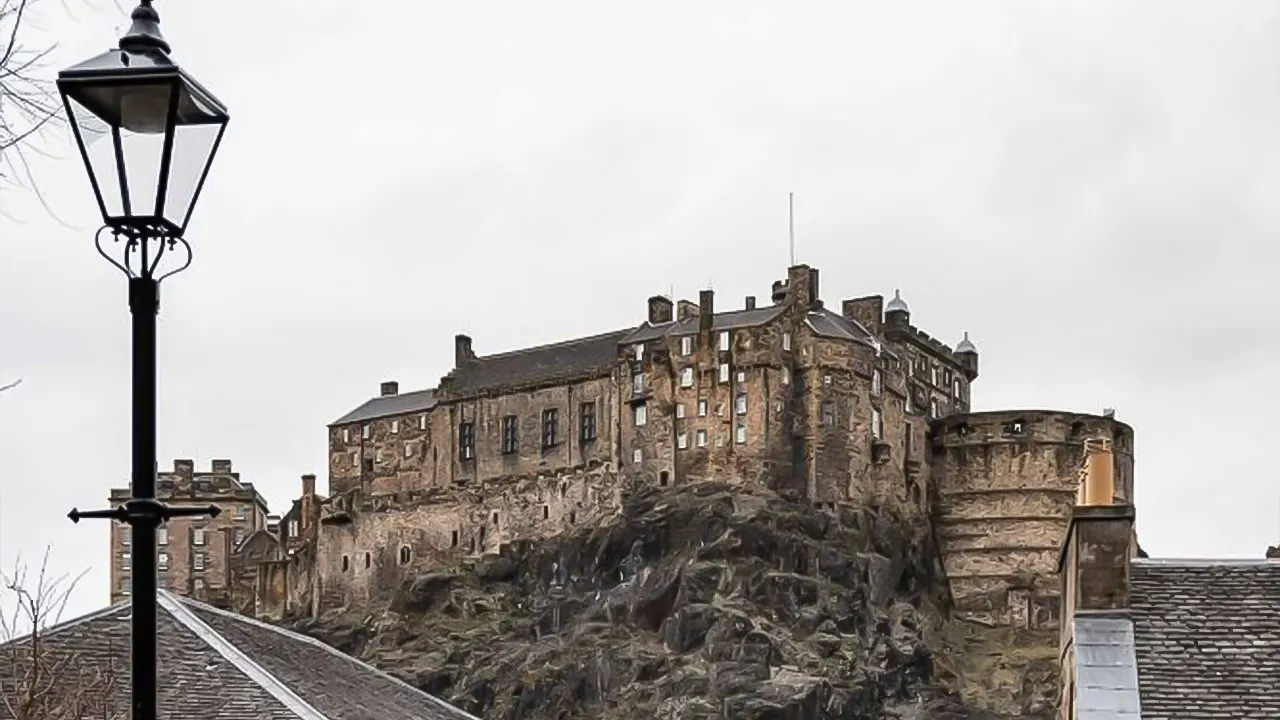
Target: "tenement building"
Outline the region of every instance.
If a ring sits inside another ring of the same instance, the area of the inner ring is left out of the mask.
[[[204,596],[209,590],[229,588],[234,574],[232,558],[237,550],[269,540],[254,535],[266,535],[268,528],[267,503],[250,482],[241,482],[239,473],[233,471],[231,460],[213,459],[209,471],[196,471],[192,459],[174,460],[172,471],[158,474],[157,491],[158,498],[173,506],[206,507],[213,503],[223,510],[218,517],[183,517],[173,519],[159,529],[157,562],[160,587],[186,595]],[[117,602],[129,596],[132,555],[130,525],[113,521],[111,540],[111,601]],[[131,498],[130,487],[111,489],[109,501],[113,506],[123,504]]]

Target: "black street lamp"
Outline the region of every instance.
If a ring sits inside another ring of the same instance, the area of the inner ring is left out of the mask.
[[[132,317],[132,426],[131,499],[122,506],[107,510],[68,513],[71,520],[106,518],[129,524],[134,555],[131,582],[132,610],[132,719],[157,719],[157,529],[174,516],[219,515],[219,508],[171,508],[156,499],[156,329],[160,281],[189,267],[193,251],[183,235],[229,119],[225,106],[171,60],[151,0],[143,0],[132,12],[132,26],[115,48],[60,72],[57,84],[105,224],[94,238],[99,253],[129,277],[129,305]],[[166,256],[178,256],[178,263],[165,263]]]

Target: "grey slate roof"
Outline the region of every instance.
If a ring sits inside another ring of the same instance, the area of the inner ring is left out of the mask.
[[[699,318],[694,317],[657,324],[644,323],[621,340],[622,345],[649,341],[665,337],[675,337],[696,334],[699,329]],[[713,314],[712,329],[716,331],[761,325],[779,316],[785,310],[784,306],[778,305],[746,310],[746,309]]]
[[[1280,719],[1280,560],[1215,561],[1134,559],[1131,571],[1131,608],[1143,720]]]
[[[1138,686],[1138,678],[1134,652],[1134,636],[1133,623],[1127,618],[1078,614],[1073,620],[1076,694],[1075,707],[1075,720],[1142,720]]]
[[[628,329],[563,342],[504,353],[478,357],[451,373],[448,391],[451,395],[467,395],[506,385],[526,385],[561,379],[566,381],[609,374],[618,358],[619,342],[632,330]]]
[[[384,396],[372,398],[333,422],[330,427],[371,420],[379,418],[427,411],[436,406],[435,389],[430,389],[389,396]]]
[[[162,717],[180,717],[186,720],[478,720],[470,715],[314,640],[161,591],[158,619],[159,703]],[[89,675],[110,668],[116,681],[111,684],[109,717],[128,718],[130,603],[125,602],[47,630],[44,635],[47,651],[91,667]],[[6,650],[26,641],[21,639],[0,648]],[[0,719],[9,717],[0,703]],[[85,674],[70,679],[73,686]],[[0,680],[7,669],[0,666]]]
[[[817,334],[821,336],[859,342],[879,349],[879,341],[864,327],[859,323],[824,308],[809,312],[806,318],[806,323]]]

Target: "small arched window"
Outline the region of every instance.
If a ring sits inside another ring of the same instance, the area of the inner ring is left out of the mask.
[[[410,547],[406,545],[401,547],[399,551],[399,560],[400,564],[404,565],[410,562],[412,555]]]

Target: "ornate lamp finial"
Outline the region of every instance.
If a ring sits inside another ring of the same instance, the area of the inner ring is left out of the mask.
[[[167,55],[172,49],[161,33],[158,14],[152,6],[152,0],[140,0],[140,4],[131,13],[132,25],[126,33],[120,40],[120,49],[139,51],[150,49],[159,50]]]

